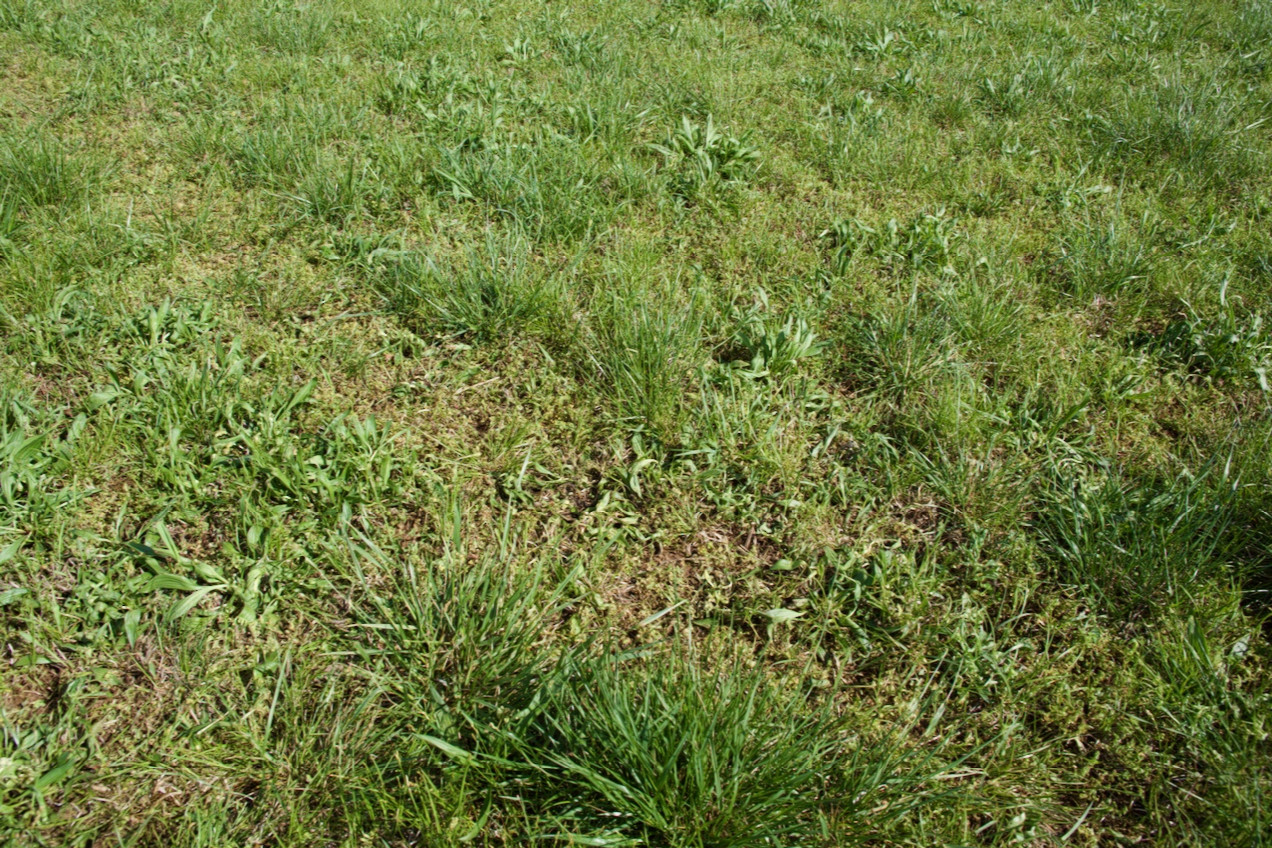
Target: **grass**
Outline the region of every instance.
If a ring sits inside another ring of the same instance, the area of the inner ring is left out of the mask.
[[[0,5],[0,842],[5,845],[565,845],[726,846],[1267,845],[1269,833],[1272,543],[1271,405],[1272,9],[1262,0],[1227,3],[731,0],[596,4],[357,0],[292,4],[25,0]]]

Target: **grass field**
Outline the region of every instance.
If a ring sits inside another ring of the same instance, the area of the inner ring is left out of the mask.
[[[461,0],[0,0],[0,846],[192,846],[1266,846],[1272,839],[1272,5],[1266,0],[862,0]]]

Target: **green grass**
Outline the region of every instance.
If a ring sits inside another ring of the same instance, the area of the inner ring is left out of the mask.
[[[0,21],[0,844],[20,846],[584,845],[721,846],[1267,845],[1272,828],[1272,655],[1268,627],[1272,581],[1272,7],[1267,2],[696,0],[637,3],[357,0],[292,3],[4,0]]]

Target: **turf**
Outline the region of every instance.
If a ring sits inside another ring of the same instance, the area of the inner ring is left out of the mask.
[[[1002,0],[696,0],[580,2],[0,0],[0,844],[19,846],[595,845],[600,846],[1268,845],[1272,831],[1272,650],[1267,623],[1272,577],[1272,7],[1266,0],[1006,2]]]

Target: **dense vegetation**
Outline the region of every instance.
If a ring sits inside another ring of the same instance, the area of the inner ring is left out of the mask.
[[[1265,625],[1272,578],[1272,4],[1266,1],[910,0],[462,0],[0,0],[0,843],[19,846],[428,845],[1266,845],[1272,838],[1272,654]]]

